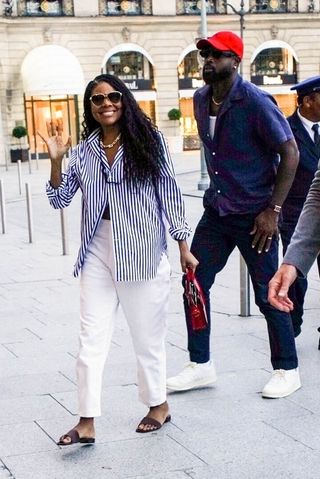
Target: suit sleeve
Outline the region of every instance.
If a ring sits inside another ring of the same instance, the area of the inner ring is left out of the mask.
[[[283,259],[283,263],[292,264],[306,277],[319,253],[320,249],[320,170],[318,169],[313,180],[301,214],[287,251]]]

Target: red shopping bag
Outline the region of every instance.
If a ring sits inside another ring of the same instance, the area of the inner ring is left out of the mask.
[[[189,315],[192,330],[195,331],[201,330],[207,328],[208,324],[207,316],[205,306],[205,300],[204,295],[200,286],[198,282],[195,277],[194,271],[190,268],[187,268],[187,271],[185,275],[184,288],[184,294],[186,298],[189,310]]]

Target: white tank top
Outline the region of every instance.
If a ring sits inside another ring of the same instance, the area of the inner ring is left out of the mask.
[[[215,126],[216,122],[216,118],[218,117],[214,116],[210,116],[209,119],[210,120],[209,131],[211,139],[213,139],[214,135]]]

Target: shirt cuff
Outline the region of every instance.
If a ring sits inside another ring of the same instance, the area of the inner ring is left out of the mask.
[[[59,196],[60,191],[64,189],[67,183],[67,175],[64,173],[62,173],[62,179],[61,183],[58,188],[54,188],[51,184],[50,180],[47,181],[46,186],[46,191],[49,199],[57,196]]]

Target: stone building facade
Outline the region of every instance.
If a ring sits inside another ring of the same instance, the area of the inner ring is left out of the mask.
[[[320,73],[320,53],[318,47],[320,25],[319,0],[231,0],[227,3],[222,0],[206,0],[206,15],[201,14],[201,0],[41,0],[2,0],[0,20],[0,166],[10,160],[10,150],[16,142],[11,135],[13,127],[26,125],[31,154],[45,155],[45,149],[36,131],[45,131],[47,121],[63,121],[65,132],[71,134],[74,143],[78,141],[81,129],[82,96],[86,83],[100,72],[111,72],[121,77],[132,91],[142,107],[153,119],[168,138],[176,136],[183,138],[185,149],[198,148],[197,138],[192,106],[192,94],[202,83],[195,42],[202,34],[204,29],[201,19],[206,21],[208,36],[223,28],[244,35],[245,51],[242,66],[242,76],[274,94],[285,114],[291,113],[295,106],[295,96],[289,88],[296,82]],[[183,113],[180,122],[168,120],[168,110],[178,108]]]

